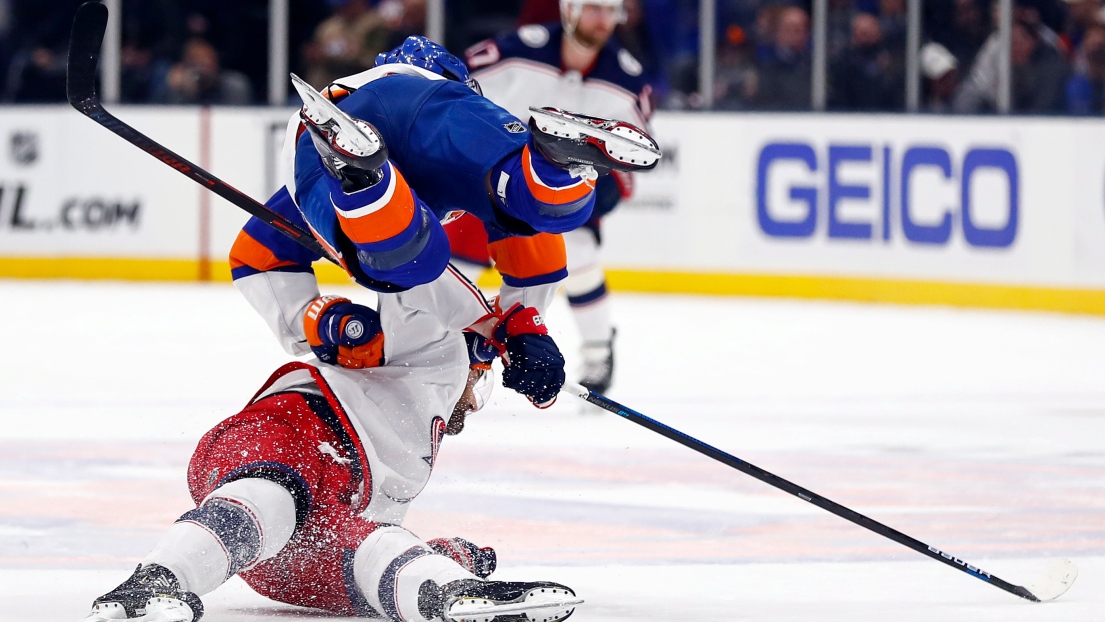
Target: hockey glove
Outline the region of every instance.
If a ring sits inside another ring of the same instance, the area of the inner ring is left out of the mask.
[[[336,296],[321,296],[309,305],[304,316],[304,327],[308,343],[316,356],[324,363],[334,364],[351,369],[382,366],[384,357],[384,339],[379,314],[373,309],[353,303],[347,298]]]
[[[565,360],[547,330],[542,318],[536,309],[517,303],[503,314],[502,318],[493,330],[492,343],[501,351],[504,364],[503,385],[524,395],[539,408],[547,408],[553,404],[565,381]]]
[[[468,352],[470,366],[489,364],[496,358],[500,356],[501,350],[489,340],[475,332],[465,331],[464,336]]]
[[[464,568],[481,579],[485,579],[493,573],[497,566],[497,555],[492,547],[479,547],[471,542],[459,537],[451,538],[437,538],[427,541],[427,545],[437,553],[450,558]]]

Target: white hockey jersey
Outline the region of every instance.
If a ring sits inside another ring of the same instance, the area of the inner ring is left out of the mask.
[[[630,52],[611,39],[600,51],[593,66],[583,73],[561,70],[561,53],[563,27],[557,24],[523,26],[514,32],[476,44],[466,51],[467,63],[485,96],[523,121],[529,121],[529,106],[540,107],[550,106],[579,113],[626,121],[647,129],[647,120],[651,113],[649,100],[650,90],[642,76],[643,68]]]
[[[465,387],[469,361],[462,330],[485,319],[492,313],[481,293],[451,267],[435,281],[400,293],[379,294],[379,310],[384,336],[385,365],[356,371],[308,360],[320,372],[348,414],[365,451],[371,475],[370,501],[363,515],[375,521],[401,524],[409,502],[422,491],[428,480],[445,425]],[[261,313],[289,353],[298,355],[308,351],[302,326],[303,309],[318,296],[317,282],[312,274],[271,272],[243,277],[234,282],[254,308]],[[293,389],[310,391],[314,381],[306,369],[284,375],[264,391],[263,396]]]

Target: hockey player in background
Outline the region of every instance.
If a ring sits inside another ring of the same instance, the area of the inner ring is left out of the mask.
[[[649,88],[642,77],[642,65],[615,40],[614,29],[624,18],[622,0],[560,0],[561,24],[527,25],[512,33],[474,45],[467,52],[467,63],[487,97],[521,119],[529,118],[529,108],[549,106],[595,116],[626,120],[644,129],[650,113]],[[600,255],[601,219],[632,193],[632,177],[628,171],[617,171],[597,181],[595,207],[584,227],[563,233],[569,274],[564,287],[583,341],[581,384],[602,394],[612,383],[615,334]],[[483,267],[491,258],[480,252],[482,231],[478,222],[471,220],[448,227],[456,258]]]
[[[599,171],[650,169],[659,157],[655,144],[645,133],[627,124],[548,109],[529,127],[482,96],[462,61],[423,37],[409,37],[399,48],[378,57],[376,68],[337,81],[319,93],[301,81],[292,80],[307,105],[290,123],[285,144],[286,186],[269,200],[269,207],[309,229],[358,282],[377,291],[399,291],[437,278],[450,259],[449,242],[439,221],[469,212],[504,241],[498,269],[517,280],[501,290],[496,308],[507,312],[518,303],[544,311],[567,271],[562,241],[536,235],[569,231],[583,225],[591,215]],[[316,285],[309,264],[319,258],[255,219],[247,223],[232,252],[231,263],[235,281],[262,312],[278,307],[273,328],[282,335],[302,317]],[[547,386],[521,386],[529,358],[512,359],[503,374],[503,385],[523,392],[539,407],[552,403],[563,381],[562,375]],[[284,345],[293,355],[306,351],[306,343],[285,337]],[[558,351],[552,351],[538,363],[564,365]],[[266,278],[243,280],[259,273]]]
[[[236,574],[258,593],[281,602],[342,614],[402,621],[454,621],[463,619],[564,620],[580,601],[569,588],[553,582],[502,582],[487,580],[497,564],[494,551],[455,537],[424,541],[401,526],[410,503],[426,485],[444,436],[462,429],[464,416],[487,398],[476,391],[486,366],[471,361],[462,331],[475,325],[507,351],[521,353],[539,343],[552,344],[533,309],[521,309],[503,318],[493,313],[477,289],[451,268],[433,281],[402,292],[379,294],[379,312],[336,296],[316,297],[296,332],[305,336],[320,360],[288,363],[275,372],[241,412],[223,421],[202,438],[190,462],[186,479],[197,508],[185,513],[168,530],[128,580],[96,600],[86,621],[139,620],[150,622],[196,622],[203,614],[202,597]],[[362,364],[360,370],[321,362],[355,360]],[[510,614],[495,618],[494,608],[512,607]],[[493,610],[476,616],[475,609]]]

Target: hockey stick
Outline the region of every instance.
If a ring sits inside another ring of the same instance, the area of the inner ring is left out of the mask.
[[[793,483],[611,400],[580,385],[568,382],[562,390],[668,438],[698,452],[869,530],[1008,592],[1034,602],[1052,601],[1067,591],[1077,577],[1077,568],[1070,561],[1062,559],[1052,560],[1039,578],[1027,587],[1011,584],[962,560]]]
[[[107,112],[102,105],[96,91],[97,68],[108,17],[107,7],[96,0],[82,4],[77,10],[72,27],[67,72],[67,97],[70,104],[84,115],[196,182],[273,227],[306,248],[334,263],[338,263],[311,234],[277,213],[198,166],[168,149]]]

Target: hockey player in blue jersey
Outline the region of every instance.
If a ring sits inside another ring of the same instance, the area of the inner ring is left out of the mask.
[[[375,68],[336,82],[319,93],[301,81],[295,82],[305,107],[290,123],[285,148],[286,186],[269,200],[268,206],[307,228],[358,283],[377,291],[397,292],[434,280],[445,269],[451,252],[440,221],[464,212],[476,215],[490,230],[510,239],[569,231],[585,223],[593,210],[595,182],[601,172],[651,169],[660,155],[649,135],[629,124],[551,110],[536,113],[529,126],[481,96],[464,63],[424,37],[411,37],[390,53],[380,55]],[[290,353],[337,351],[328,361],[347,367],[379,365],[378,353],[340,329],[313,336],[304,335],[299,321],[319,293],[310,264],[318,258],[258,220],[248,222],[231,250],[231,266],[236,285],[265,317]],[[492,343],[485,351],[504,355],[503,385],[525,394],[539,407],[551,404],[564,381],[563,358],[548,335],[511,334],[542,323],[539,315],[567,270],[562,266],[500,294],[498,313],[472,329]],[[338,327],[349,324],[350,314],[336,309],[326,325]]]

